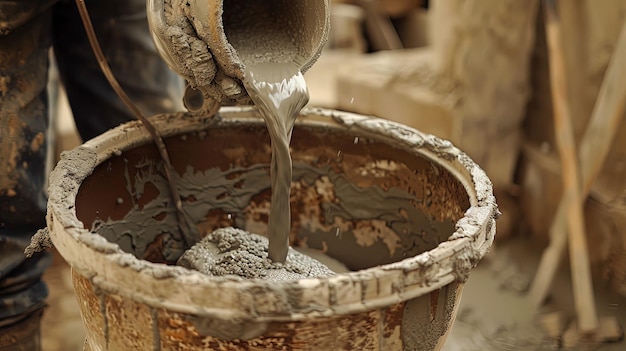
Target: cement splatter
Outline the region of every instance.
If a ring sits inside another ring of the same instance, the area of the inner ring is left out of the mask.
[[[48,228],[44,228],[39,230],[33,235],[31,239],[31,243],[26,248],[24,252],[27,257],[32,257],[35,253],[42,252],[50,248],[54,247],[54,246],[50,238]]]
[[[301,229],[309,233],[309,246],[321,248],[323,244],[318,240],[332,233],[331,251],[333,256],[371,246],[379,257],[361,257],[359,263],[347,265],[353,268],[381,259],[396,261],[434,247],[449,236],[454,227],[453,221],[435,222],[412,203],[426,201],[395,187],[385,190],[377,186],[361,187],[327,166],[319,168],[300,162],[293,164],[293,181],[298,192],[293,196],[304,196],[303,192],[313,191],[324,199],[320,204],[319,212],[320,222],[305,221]],[[125,163],[126,190],[133,208],[122,219],[98,218],[92,225],[92,229],[113,243],[117,243],[123,251],[131,253],[140,258],[144,258],[152,242],[163,240],[162,254],[168,262],[176,262],[186,249],[176,235],[176,216],[167,196],[167,186],[159,172],[162,166],[159,162],[145,160],[132,166]],[[266,164],[256,164],[245,167],[234,165],[226,170],[218,167],[196,172],[190,165],[177,181],[182,198],[194,200],[184,202],[184,206],[194,222],[202,222],[213,209],[219,209],[231,215],[230,225],[255,232],[248,225],[245,214],[254,198],[268,190],[270,183]],[[140,206],[139,201],[148,188],[156,188],[159,195],[149,202]],[[339,226],[342,234],[339,238],[334,234]],[[361,221],[363,225],[355,226],[352,221]],[[349,260],[357,260],[356,255]],[[130,178],[130,172],[136,175]]]

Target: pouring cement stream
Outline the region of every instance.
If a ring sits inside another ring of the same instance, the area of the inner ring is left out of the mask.
[[[177,264],[211,275],[236,275],[249,278],[266,278],[272,280],[296,279],[309,277],[333,275],[334,273],[322,264],[289,248],[289,235],[291,227],[290,190],[292,179],[292,161],[289,148],[293,127],[297,117],[310,98],[304,78],[297,65],[293,63],[280,63],[265,62],[249,65],[246,70],[244,85],[249,95],[258,108],[266,124],[271,140],[270,182],[272,191],[268,224],[269,244],[265,238],[231,228],[215,231],[185,253]]]
[[[286,263],[289,245],[288,239],[291,230],[290,191],[292,176],[292,163],[289,148],[293,126],[302,108],[308,103],[309,95],[302,72],[312,65],[320,54],[328,33],[329,21],[328,1],[271,1],[257,2],[210,0],[185,1],[177,0],[149,0],[148,5],[148,17],[152,34],[159,52],[171,68],[186,78],[194,88],[202,92],[205,102],[191,104],[187,101],[186,106],[205,107],[206,101],[247,103],[251,100],[258,108],[265,122],[270,135],[272,155],[270,169],[272,195],[268,222],[269,232],[269,257],[273,262]],[[242,84],[247,96],[242,96]]]
[[[247,70],[244,85],[251,98],[258,108],[267,126],[271,140],[272,155],[270,173],[272,192],[269,219],[269,258],[276,262],[285,262],[289,246],[288,239],[291,221],[290,206],[290,188],[292,177],[292,162],[289,147],[294,123],[301,110],[309,100],[309,95],[303,75],[295,64],[289,63],[262,63],[249,66]]]

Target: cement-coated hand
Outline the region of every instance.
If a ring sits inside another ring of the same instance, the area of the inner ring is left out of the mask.
[[[194,27],[200,23],[193,20],[205,14],[193,13],[193,9],[201,8],[204,6],[187,6],[188,1],[180,0],[147,0],[147,13],[150,30],[156,46],[157,50],[169,67],[187,80],[188,84],[195,89],[199,90],[207,101],[206,106],[216,102],[220,104],[248,104],[250,100],[241,82],[238,78],[230,76],[217,65],[207,43],[196,34],[200,31]],[[205,0],[199,0],[196,2],[204,2],[207,9],[211,5]]]

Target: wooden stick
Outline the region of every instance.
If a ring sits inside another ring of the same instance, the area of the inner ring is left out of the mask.
[[[557,143],[561,160],[564,191],[563,198],[567,200],[567,221],[569,232],[569,249],[573,288],[579,328],[584,333],[594,332],[598,325],[586,239],[583,206],[580,185],[578,160],[571,118],[566,94],[567,82],[560,35],[560,26],[555,7],[555,0],[543,0],[550,67],[551,85],[553,100],[555,129]]]
[[[393,50],[402,49],[403,45],[396,30],[394,28],[388,15],[381,14],[375,1],[371,0],[360,0],[359,3],[365,11],[365,24],[373,49],[378,50]]]
[[[606,71],[602,85],[587,129],[581,141],[579,151],[582,185],[581,197],[585,198],[589,192],[593,183],[600,171],[608,154],[626,107],[626,55],[626,21],[623,26],[611,60]],[[564,252],[567,239],[566,224],[566,199],[562,198],[550,230],[551,241],[549,246],[544,252],[530,290],[530,298],[537,307],[544,301]]]
[[[624,114],[626,107],[626,20],[622,27],[620,35],[598,96],[591,118],[584,135],[589,141],[581,143],[579,151],[581,164],[589,163],[589,176],[583,178],[583,189],[591,189],[593,182],[600,173]]]

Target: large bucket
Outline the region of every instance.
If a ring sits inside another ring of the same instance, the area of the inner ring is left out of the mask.
[[[108,132],[63,155],[50,180],[48,225],[53,243],[73,268],[73,280],[87,335],[86,350],[440,350],[450,329],[467,275],[492,245],[498,211],[488,177],[471,159],[448,142],[389,121],[333,111],[305,109],[293,132],[292,245],[317,249],[345,264],[352,271],[331,277],[279,282],[210,277],[173,265],[183,249],[158,152],[140,123],[130,123]],[[271,156],[269,138],[263,121],[253,109],[227,108],[213,118],[183,114],[157,116],[152,119],[165,138],[177,174],[179,191],[188,215],[204,233],[220,227],[234,226],[265,235],[270,195],[269,166]]]

